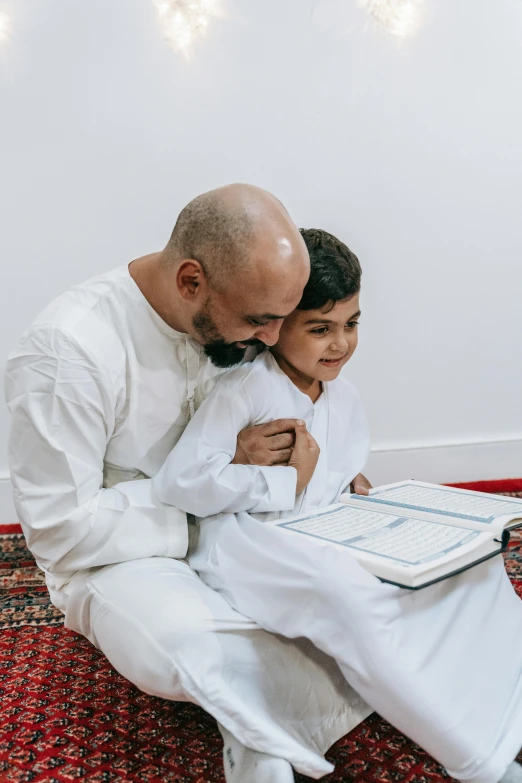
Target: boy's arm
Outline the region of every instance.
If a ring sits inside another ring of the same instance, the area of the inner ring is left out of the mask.
[[[357,391],[351,383],[345,382],[344,393],[339,408],[342,412],[342,419],[346,426],[346,441],[349,445],[350,458],[345,475],[345,481],[336,500],[338,501],[341,494],[348,493],[354,493],[367,496],[372,488],[371,484],[362,472],[368,459],[370,448],[370,435],[367,420],[361,400]]]
[[[235,385],[228,378],[224,378],[199,408],[175,447],[154,479],[153,484],[158,497],[163,502],[173,505],[199,517],[211,516],[218,513],[247,511],[260,512],[291,510],[295,505],[297,472],[292,466],[264,466],[233,464],[238,433],[250,425],[255,417],[252,408],[252,403],[242,383]]]
[[[368,479],[361,473],[358,473],[354,478],[350,484],[349,488],[351,493],[355,493],[361,495],[369,495],[369,492],[372,488],[372,486]]]

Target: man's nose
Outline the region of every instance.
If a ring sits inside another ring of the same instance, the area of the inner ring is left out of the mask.
[[[283,319],[277,319],[270,322],[255,332],[255,337],[267,345],[270,346],[274,345],[278,339],[281,326],[283,322]]]

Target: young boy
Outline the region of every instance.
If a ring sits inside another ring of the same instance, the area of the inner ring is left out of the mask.
[[[201,406],[153,483],[160,499],[201,518],[199,542],[189,561],[207,584],[223,593],[232,606],[266,629],[291,638],[305,637],[336,660],[347,681],[376,711],[434,756],[456,779],[477,783],[522,781],[522,769],[512,762],[522,743],[522,606],[506,577],[501,556],[459,575],[415,593],[385,584],[366,572],[348,553],[261,523],[334,503],[364,466],[370,442],[362,408],[354,388],[340,372],[357,347],[360,276],[359,261],[344,244],[322,230],[301,231],[310,253],[311,275],[298,308],[283,322],[278,343],[253,361],[228,373]],[[233,464],[237,435],[245,426],[296,417],[295,445],[286,465],[265,467]]]

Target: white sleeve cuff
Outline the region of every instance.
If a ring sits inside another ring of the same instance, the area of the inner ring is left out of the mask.
[[[164,504],[159,500],[151,479],[143,479],[119,483],[110,490],[103,490],[102,495],[103,499],[102,505],[125,513],[125,524],[130,534],[140,532],[142,538],[150,535],[152,540],[156,539],[158,545],[163,538],[165,548],[164,553],[166,557],[181,558],[185,557],[188,547],[188,530],[186,513],[176,507]]]
[[[296,500],[297,472],[295,468],[288,466],[270,466],[266,467],[258,467],[266,482],[267,488],[263,496],[257,504],[249,510],[254,513],[280,511],[289,511],[294,508]]]

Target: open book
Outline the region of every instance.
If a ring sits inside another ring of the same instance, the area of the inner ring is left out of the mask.
[[[374,488],[368,496],[346,494],[341,496],[341,502],[306,516],[274,523],[279,527],[313,537],[323,542],[333,542],[340,547],[345,548],[370,572],[384,581],[412,589],[418,589],[456,574],[504,551],[507,547],[511,529],[522,526],[522,499],[512,498],[414,481],[405,481]]]

